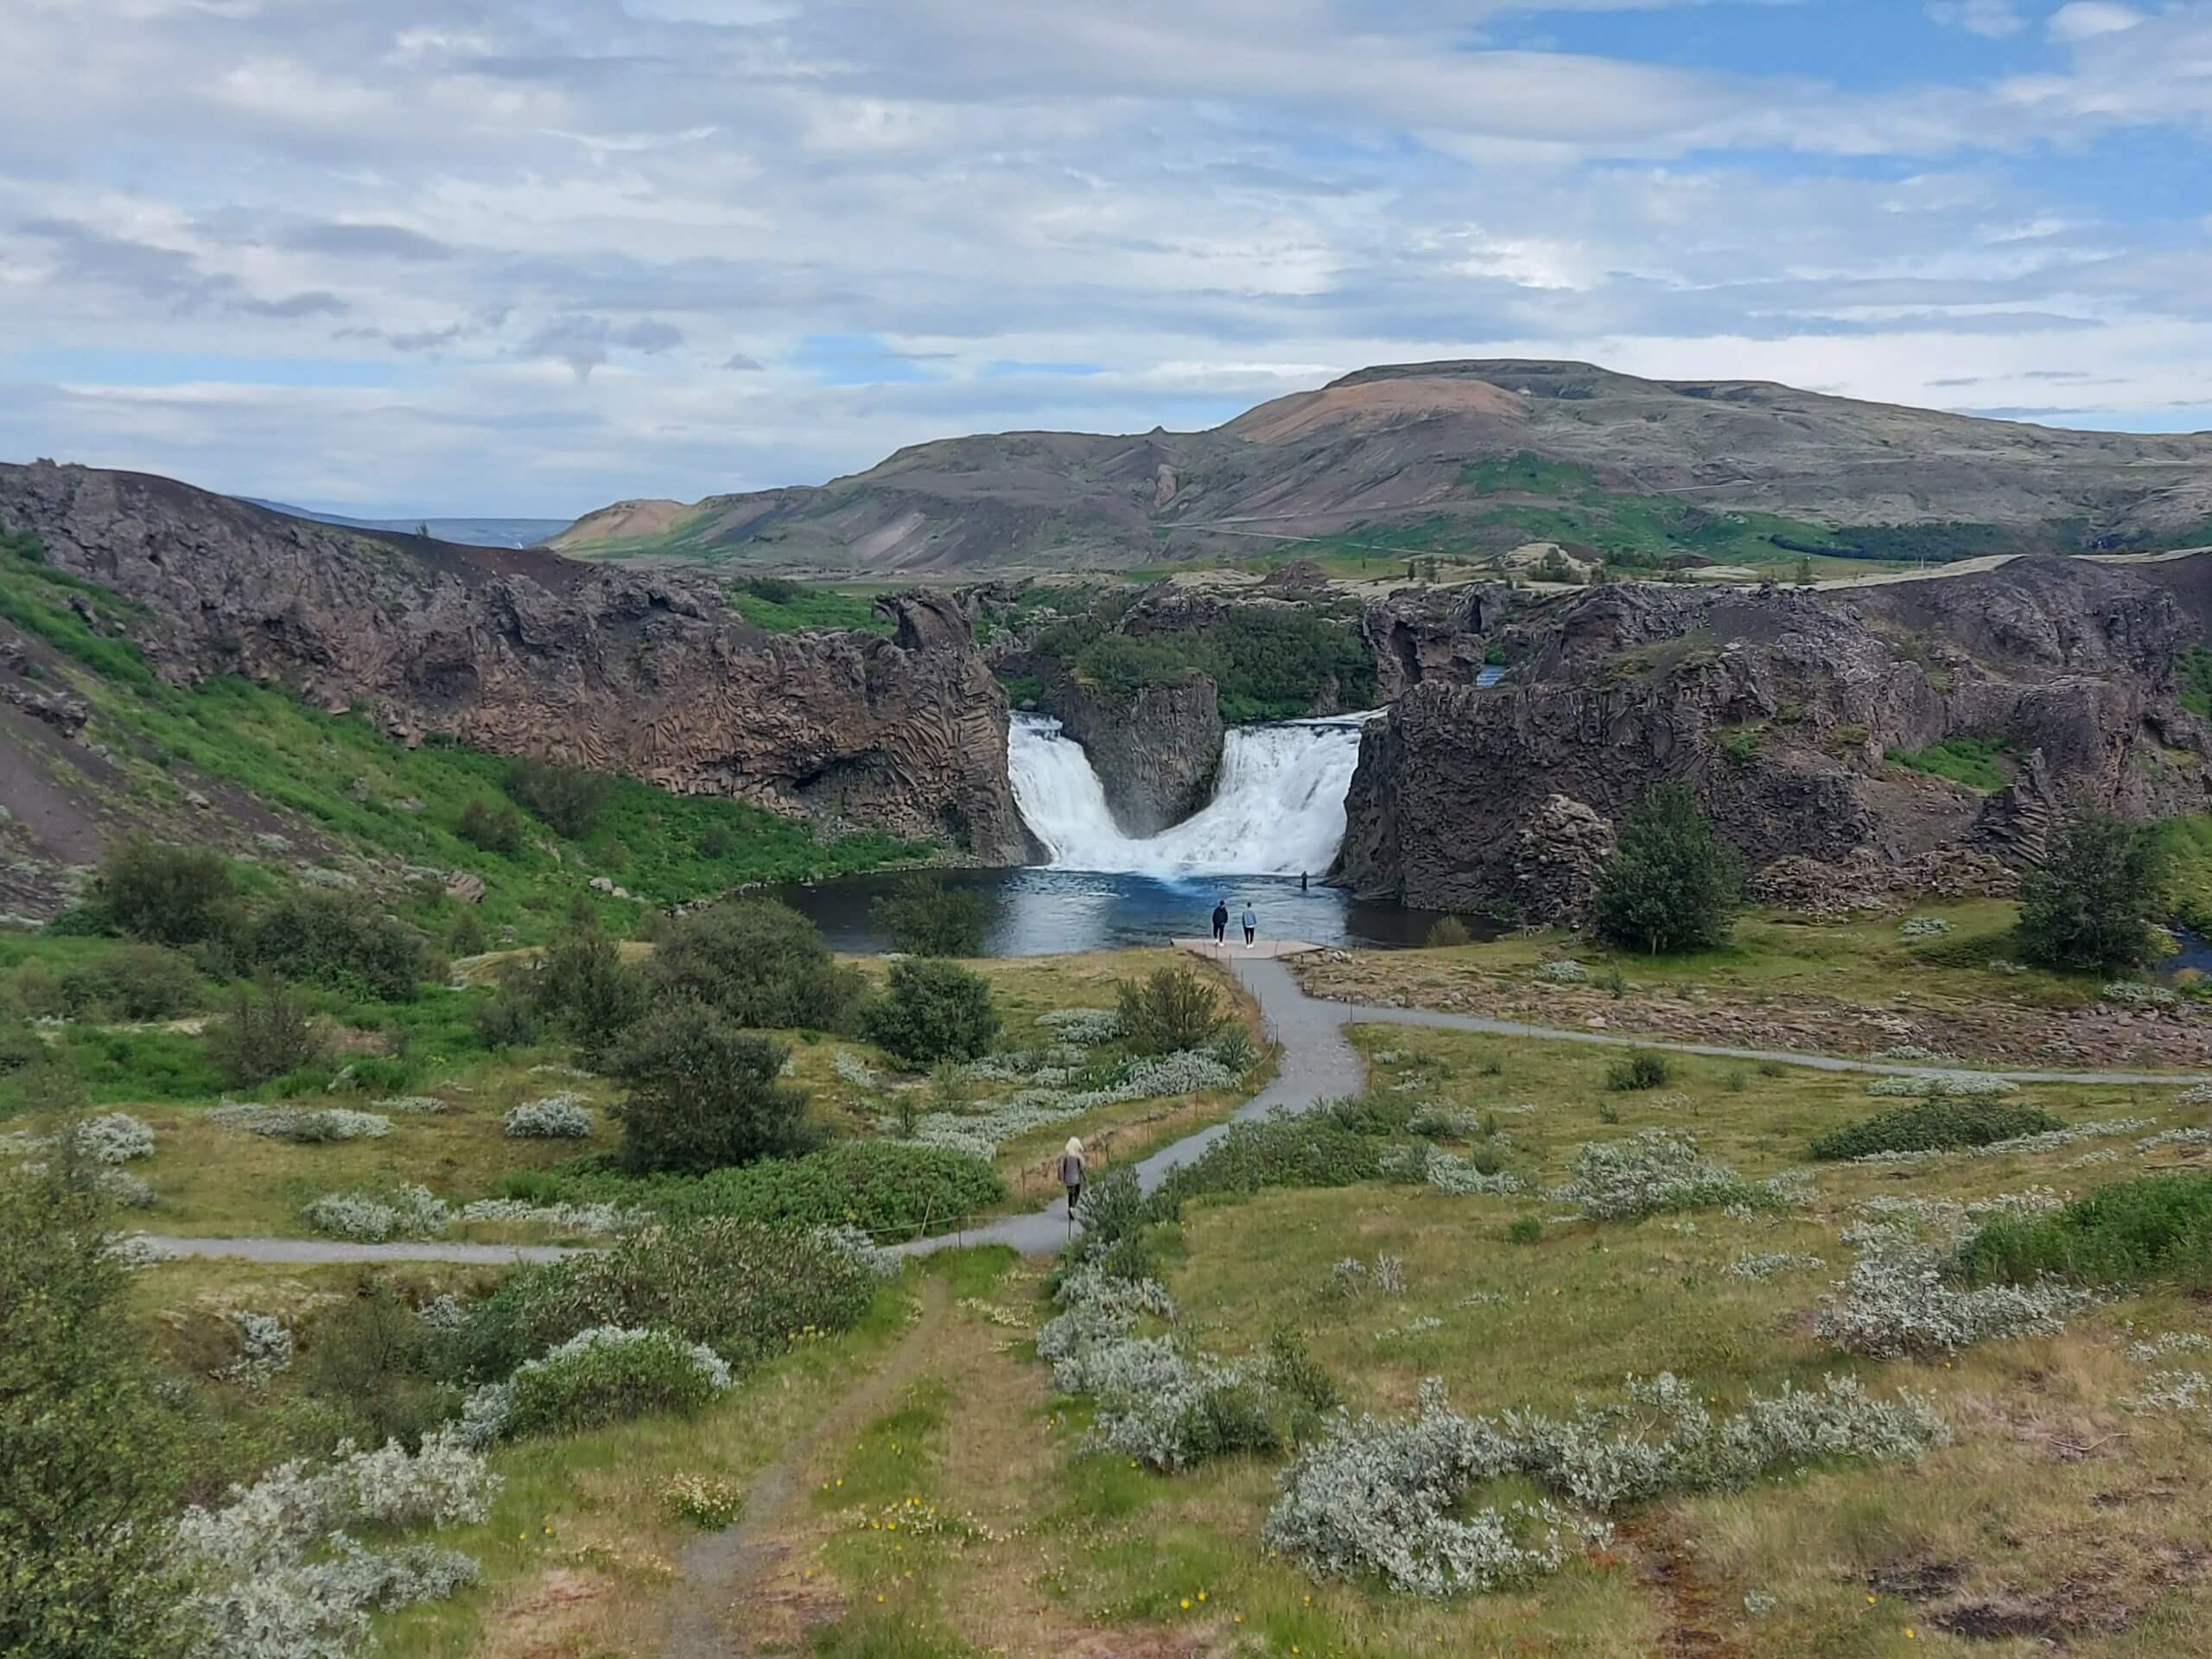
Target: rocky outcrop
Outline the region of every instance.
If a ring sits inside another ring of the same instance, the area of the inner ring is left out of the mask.
[[[1068,735],[1082,744],[1105,791],[1109,810],[1125,835],[1151,836],[1191,816],[1211,798],[1223,750],[1224,729],[1214,681],[1202,677],[1186,684],[1143,688],[1126,700],[1114,699],[1075,680],[1055,688],[1050,704]]]
[[[729,795],[778,810],[946,842],[982,861],[1018,861],[1025,842],[1006,775],[1007,706],[957,600],[920,593],[887,601],[898,637],[838,632],[770,636],[743,625],[705,582],[585,567],[542,551],[479,549],[308,523],[151,477],[41,463],[0,468],[0,525],[38,534],[52,563],[145,607],[149,621],[132,636],[162,674],[178,683],[227,672],[284,686],[322,708],[361,708],[410,742],[441,733],[476,746],[628,773],[677,791]]]
[[[1377,702],[1394,702],[1412,684],[1435,682],[1474,684],[1486,663],[1487,637],[1506,612],[1510,591],[1503,584],[1491,583],[1467,588],[1408,588],[1369,604],[1359,623],[1361,634],[1376,657]]]
[[[1592,826],[1557,798],[1616,823],[1655,783],[1687,781],[1754,870],[1788,856],[1842,864],[1864,852],[1893,866],[1941,848],[1975,846],[2014,863],[2037,856],[2042,833],[2064,798],[2080,791],[2139,817],[2207,809],[2212,799],[2212,733],[2173,702],[2174,662],[2193,635],[2168,594],[2116,568],[2075,561],[2024,560],[1976,575],[1834,593],[1694,591],[1671,586],[1611,585],[1575,600],[1539,635],[1515,682],[1484,690],[1434,682],[1415,683],[1364,738],[1336,877],[1360,892],[1427,906],[1550,920],[1586,900],[1575,871]],[[1999,741],[2018,761],[2012,785],[1989,797],[1890,766],[1891,749],[1916,752],[1955,734]]]
[[[1594,900],[1599,875],[1616,849],[1617,837],[1612,824],[1586,804],[1556,794],[1545,800],[1516,831],[1511,878],[1522,920],[1550,925],[1586,915]]]

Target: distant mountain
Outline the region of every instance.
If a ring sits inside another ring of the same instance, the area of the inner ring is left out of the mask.
[[[1834,397],[1758,381],[1650,381],[1579,363],[1497,360],[1378,366],[1266,404],[1207,432],[1115,436],[1033,432],[947,439],[906,448],[868,471],[821,486],[677,501],[627,500],[585,516],[549,543],[577,557],[698,557],[767,566],[892,572],[1145,566],[1188,558],[1343,553],[1389,561],[1411,553],[1486,556],[1541,540],[1599,549],[1618,563],[1783,562],[1809,553],[1867,558],[1949,558],[1985,552],[2165,547],[2212,540],[2212,438],[2064,430]]]
[[[240,497],[249,504],[295,518],[348,528],[413,533],[424,529],[431,538],[457,544],[517,549],[542,544],[569,526],[567,519],[440,517],[372,519],[318,512],[275,501]]]

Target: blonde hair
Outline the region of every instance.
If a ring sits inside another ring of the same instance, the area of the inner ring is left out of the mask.
[[[1082,1144],[1078,1138],[1071,1136],[1066,1143],[1065,1155],[1082,1156],[1084,1150]]]

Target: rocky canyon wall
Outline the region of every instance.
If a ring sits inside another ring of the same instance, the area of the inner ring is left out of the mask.
[[[1538,922],[1578,915],[1618,823],[1656,782],[1688,781],[1754,869],[1789,855],[1840,861],[1867,850],[1894,862],[1942,848],[1981,847],[2015,862],[2035,857],[2051,817],[2075,791],[2143,817],[2212,806],[2212,734],[2174,700],[2174,664],[2196,632],[2169,593],[2116,566],[2037,558],[1980,575],[1834,592],[1708,590],[1619,583],[1579,597],[1534,636],[1538,649],[1508,683],[1485,690],[1434,680],[1414,683],[1365,737],[1335,877],[1363,894]],[[2011,785],[1987,796],[1888,763],[1891,749],[1914,753],[1956,734],[2001,742],[2016,771]]]
[[[729,614],[711,582],[578,564],[542,551],[479,549],[305,523],[158,478],[43,463],[0,467],[0,527],[37,534],[51,563],[146,607],[146,625],[132,637],[162,675],[180,684],[227,672],[279,685],[327,709],[360,709],[406,741],[442,732],[473,745],[628,773],[677,791],[717,793],[828,822],[949,842],[983,861],[1018,861],[1026,843],[1005,773],[1007,704],[955,599],[920,594],[885,601],[899,624],[896,639],[853,633],[764,634]]]

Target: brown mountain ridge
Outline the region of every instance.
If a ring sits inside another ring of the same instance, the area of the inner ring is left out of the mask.
[[[2212,540],[2212,435],[2075,431],[1865,402],[1751,380],[1658,381],[1577,363],[1497,359],[1373,367],[1266,403],[1210,431],[1118,436],[1033,431],[944,439],[906,448],[869,470],[824,484],[679,502],[626,500],[584,517],[550,543],[573,556],[686,556],[791,568],[892,572],[1133,567],[1192,558],[1332,548],[1486,555],[1534,540],[1585,542],[1636,563],[1686,553],[1727,562],[1820,552],[1869,557],[1949,557],[1994,551],[2156,549]]]

